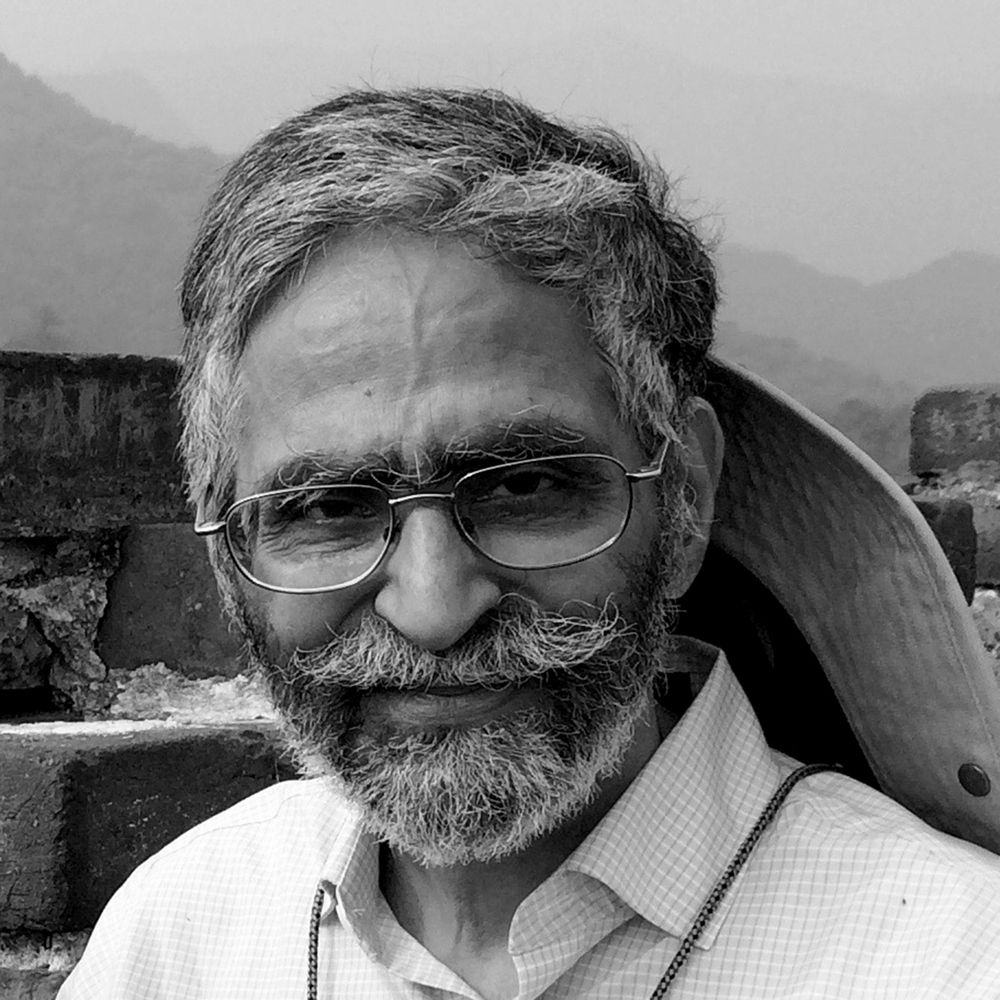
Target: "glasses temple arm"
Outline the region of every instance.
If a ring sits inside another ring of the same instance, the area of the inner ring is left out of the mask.
[[[196,522],[193,526],[193,530],[196,535],[203,536],[208,536],[217,534],[224,530],[226,523],[225,521],[205,522]]]
[[[664,442],[659,454],[653,464],[641,468],[633,472],[626,472],[626,478],[631,481],[642,481],[657,478],[663,474],[666,464],[667,457],[671,443],[669,440]]]

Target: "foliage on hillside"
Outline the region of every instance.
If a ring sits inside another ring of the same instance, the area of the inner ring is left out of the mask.
[[[786,337],[770,337],[744,332],[731,323],[720,323],[715,351],[722,357],[754,371],[817,413],[857,444],[890,473],[902,477],[908,474],[909,420],[913,403],[919,392],[906,383],[892,383],[843,362],[817,356]]]

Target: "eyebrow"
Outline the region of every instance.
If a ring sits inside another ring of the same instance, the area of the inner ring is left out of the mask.
[[[609,441],[560,420],[515,420],[482,423],[446,441],[435,440],[426,443],[417,451],[409,450],[405,455],[400,447],[372,450],[360,455],[334,450],[295,455],[259,479],[254,486],[254,492],[355,483],[375,483],[391,489],[403,486],[427,486],[450,479],[477,468],[528,458],[554,457],[582,453],[610,454]]]

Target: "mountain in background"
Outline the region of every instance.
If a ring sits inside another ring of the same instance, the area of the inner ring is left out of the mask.
[[[763,377],[825,417],[833,415],[845,400],[852,399],[869,404],[891,407],[912,402],[919,390],[912,384],[901,380],[889,380],[850,363],[818,355],[789,337],[763,335],[746,331],[730,322],[722,321],[717,324],[715,350],[721,357],[750,369]]]
[[[931,260],[965,249],[1000,255],[1000,98],[935,89],[903,97],[797,79],[766,79],[697,66],[670,51],[670,39],[648,34],[622,17],[616,32],[585,24],[568,24],[560,37],[541,32],[529,46],[470,35],[467,24],[444,25],[436,44],[400,43],[387,38],[375,45],[357,41],[361,29],[352,24],[338,37],[318,39],[316,47],[281,45],[124,53],[107,57],[95,70],[139,73],[193,132],[224,153],[236,152],[266,127],[344,87],[366,85],[391,86],[420,81],[463,87],[473,83],[499,86],[557,114],[605,119],[626,129],[681,180],[681,190],[736,243],[786,252],[827,273],[850,275],[868,284],[916,271]]]
[[[788,337],[767,336],[746,332],[733,324],[722,320],[717,327],[715,353],[758,374],[812,410],[855,442],[893,476],[908,476],[910,414],[919,392],[914,386],[900,381],[890,381],[845,362],[819,356]]]
[[[209,142],[186,123],[141,73],[130,70],[121,70],[101,73],[47,76],[44,81],[55,90],[69,95],[95,116],[110,122],[125,125],[144,136],[181,147],[210,146]]]
[[[1000,257],[970,252],[956,253],[928,264],[913,274],[872,285],[819,272],[788,256],[727,244],[718,255],[723,295],[720,317],[752,332],[789,338],[820,355],[848,363],[891,380],[903,380],[922,386],[1000,379]]]
[[[0,247],[0,344],[69,343],[79,350],[163,354],[178,350],[179,324],[175,287],[186,250],[194,234],[199,210],[221,166],[222,158],[205,150],[183,150],[139,136],[126,127],[99,121],[64,94],[56,93],[0,56],[0,218],[4,222]]]
[[[0,217],[5,225],[0,251],[0,348],[87,352],[172,354],[178,351],[180,332],[174,288],[204,200],[223,167],[222,158],[203,149],[181,149],[140,136],[128,128],[102,121],[0,57]],[[996,259],[981,254],[956,254],[931,264],[916,275],[874,285],[823,274],[789,257],[727,244],[720,256],[726,300],[719,331],[719,354],[758,372],[839,427],[894,473],[904,473],[909,409],[918,390],[952,380],[994,380],[1000,372]]]

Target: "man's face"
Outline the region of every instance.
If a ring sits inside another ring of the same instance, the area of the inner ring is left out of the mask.
[[[404,505],[399,536],[376,573],[350,589],[318,595],[284,595],[244,584],[240,615],[257,659],[304,751],[362,805],[372,831],[429,864],[491,858],[518,848],[581,808],[602,776],[621,763],[659,667],[653,648],[669,605],[655,483],[639,483],[628,528],[613,548],[576,565],[528,572],[491,564],[461,538],[444,503]],[[332,481],[388,481],[405,489],[447,489],[460,474],[499,461],[554,451],[572,441],[580,451],[612,454],[631,470],[649,462],[634,434],[619,421],[606,369],[591,345],[583,317],[561,293],[526,281],[459,242],[439,242],[395,233],[343,240],[314,265],[302,285],[276,303],[254,330],[243,363],[245,403],[237,473],[237,498],[276,485],[299,456],[310,456]]]

